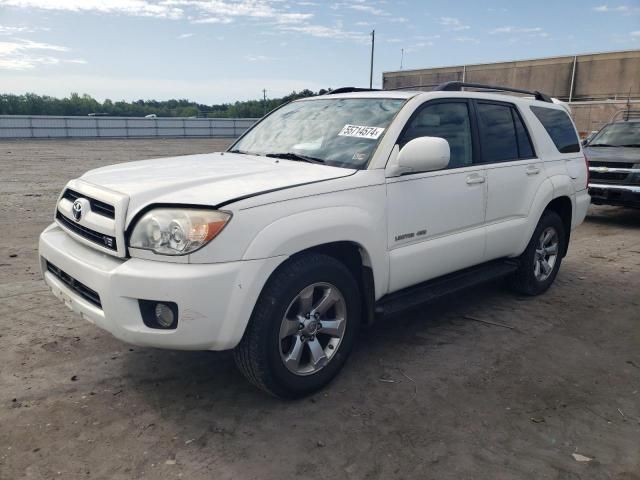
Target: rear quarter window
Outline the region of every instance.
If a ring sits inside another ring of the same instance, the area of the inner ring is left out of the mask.
[[[580,146],[578,137],[571,121],[566,111],[559,109],[555,109],[536,106],[530,106],[531,110],[541,123],[551,138],[556,147],[560,153],[575,153],[580,151]]]

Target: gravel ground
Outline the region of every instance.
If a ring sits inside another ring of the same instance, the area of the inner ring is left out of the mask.
[[[282,403],[250,387],[235,369],[230,353],[165,351],[127,346],[72,314],[48,292],[40,278],[37,262],[37,235],[52,219],[55,198],[66,181],[93,167],[136,159],[212,151],[226,146],[225,140],[179,140],[0,141],[0,375],[0,478],[220,479],[357,478],[380,479],[504,479],[523,478],[640,480],[640,211],[593,206],[585,223],[574,232],[570,252],[551,291],[535,299],[513,295],[500,283],[487,285],[381,323],[363,332],[355,351],[343,372],[328,388],[308,399]]]

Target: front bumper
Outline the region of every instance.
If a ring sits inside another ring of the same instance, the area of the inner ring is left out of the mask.
[[[592,199],[592,203],[599,204],[634,207],[640,208],[640,185],[627,185],[607,184],[589,183],[589,193]]]
[[[273,257],[267,259],[210,264],[182,264],[133,258],[123,259],[107,255],[77,242],[53,223],[40,235],[39,250],[44,279],[55,295],[74,311],[119,339],[135,345],[175,349],[198,350],[227,350],[235,347],[241,339],[255,304],[266,280],[285,257]],[[138,303],[139,299],[174,302],[178,305],[179,315],[177,328],[173,330],[151,329],[144,324]],[[48,270],[47,262],[65,272],[68,276],[99,295],[99,304],[89,301],[75,289]]]

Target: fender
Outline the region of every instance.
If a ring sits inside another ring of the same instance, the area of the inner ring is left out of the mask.
[[[554,198],[554,187],[550,178],[547,178],[540,186],[537,191],[528,213],[526,225],[523,229],[525,234],[523,236],[514,256],[519,256],[526,248],[541,217],[543,212],[547,206]]]
[[[574,199],[575,191],[573,182],[571,178],[567,175],[555,175],[549,178],[553,184],[554,192],[553,199],[561,196],[565,196],[569,197],[572,201],[572,211],[575,210]]]
[[[376,300],[385,294],[388,286],[389,268],[388,254],[386,250],[386,235],[380,233],[380,229],[386,229],[384,211],[374,213],[355,206],[336,206],[310,210],[280,218],[263,228],[254,238],[243,255],[243,260],[247,260],[280,256],[290,256],[301,251],[323,244],[341,241],[354,242],[363,250],[363,264],[372,268],[375,281],[375,294]]]

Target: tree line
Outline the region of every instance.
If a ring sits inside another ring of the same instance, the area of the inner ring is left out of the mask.
[[[123,100],[115,101],[108,99],[101,102],[86,94],[80,95],[73,92],[69,97],[59,98],[31,93],[22,95],[8,94],[0,94],[0,115],[50,115],[83,116],[91,114],[118,116],[143,117],[147,115],[154,114],[160,117],[199,117],[222,118],[257,118],[269,111],[283,104],[295,99],[324,94],[331,90],[322,89],[317,92],[306,89],[299,92],[294,91],[290,94],[280,98],[262,99],[219,104],[207,105],[183,99],[174,99],[162,101],[150,100],[140,100],[129,102]]]

